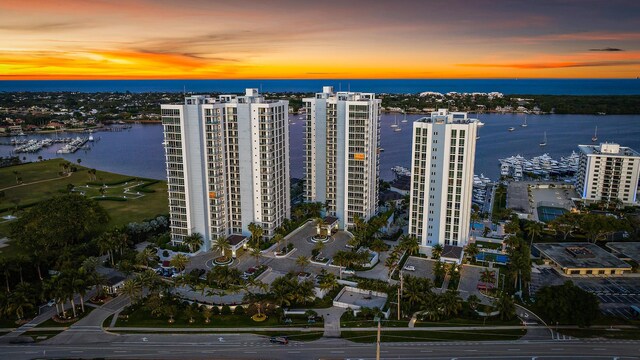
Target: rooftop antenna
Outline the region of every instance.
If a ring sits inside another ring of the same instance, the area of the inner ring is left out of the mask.
[[[339,84],[339,91],[341,91],[341,81]]]
[[[263,92],[263,85],[264,84],[260,83],[260,94],[264,93]]]
[[[183,96],[186,96],[186,85],[183,85]]]

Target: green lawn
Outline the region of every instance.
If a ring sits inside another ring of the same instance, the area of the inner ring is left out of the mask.
[[[111,322],[113,318],[114,314],[113,314],[109,316],[104,320],[102,325],[104,329],[105,328],[110,327]]]
[[[87,168],[74,164],[79,169],[67,177],[62,177],[58,174],[62,169],[59,164],[63,163],[62,158],[9,167],[0,168],[0,191],[4,191],[4,198],[0,198],[0,217],[11,214],[16,206],[22,206],[33,204],[56,195],[66,193],[68,184],[73,184],[78,191],[83,191],[88,197],[100,197],[99,186],[93,183],[110,184],[105,193],[105,197],[124,197],[124,186],[131,186],[133,181],[137,181],[135,177],[101,171],[97,171],[95,181],[90,180]],[[166,182],[159,182],[146,187],[150,192],[139,192],[145,196],[133,200],[129,194],[127,201],[99,201],[101,205],[107,210],[111,218],[109,225],[118,226],[134,221],[142,221],[159,215],[168,213],[168,202]],[[8,235],[8,223],[0,223],[0,237]],[[16,185],[14,171],[18,171],[24,185],[13,188],[9,188]],[[139,178],[136,183],[149,184],[152,180]],[[28,183],[48,179],[53,180],[34,184]],[[92,184],[87,187],[88,183]],[[128,180],[129,184],[125,184]]]
[[[341,327],[346,327],[350,328],[355,327],[376,327],[378,322],[374,322],[372,319],[366,320],[362,319],[358,319],[351,321],[346,321],[341,317]],[[383,327],[408,327],[409,320],[382,320],[381,322]]]
[[[292,341],[312,341],[317,340],[323,337],[324,330],[319,329],[316,331],[307,332],[297,331],[286,331],[282,332],[278,331],[253,331],[251,330],[241,332],[243,333],[247,333],[266,336],[270,337],[275,336],[287,336]],[[121,334],[167,334],[167,332],[148,330],[110,330],[110,332]],[[229,332],[231,331],[215,331],[180,331],[179,334],[237,334],[237,331]]]
[[[570,336],[578,338],[596,338],[619,339],[627,339],[640,340],[640,329],[616,329],[612,330],[606,329],[563,329],[559,331],[561,334]]]
[[[41,328],[56,327],[65,328],[70,326],[79,320],[87,315],[92,311],[94,310],[94,308],[89,306],[85,306],[85,313],[83,314],[79,314],[80,316],[75,320],[71,322],[65,323],[61,323],[57,322],[52,319],[48,319],[48,320],[36,326],[36,328]],[[66,312],[70,313],[71,309]]]
[[[448,331],[444,330],[434,331],[420,331],[416,330],[398,331],[389,331],[385,332],[383,328],[381,335],[381,342],[408,342],[431,341],[454,341],[458,340],[477,341],[506,340],[516,340],[526,334],[526,330],[522,329],[471,331]],[[376,343],[376,331],[342,331],[341,337],[352,342],[363,343]]]
[[[415,327],[445,327],[468,326],[512,326],[521,325],[520,321],[516,318],[505,321],[495,317],[493,318],[488,318],[485,323],[484,319],[454,318],[436,322],[422,321],[418,321],[415,323]]]
[[[116,323],[116,327],[147,327],[152,328],[156,327],[169,328],[194,328],[209,327],[213,328],[236,327],[254,327],[258,328],[279,327],[284,327],[285,325],[280,323],[276,316],[269,316],[268,319],[262,322],[255,322],[247,315],[216,315],[212,316],[210,324],[206,324],[201,316],[197,317],[195,322],[192,324],[189,323],[189,319],[185,316],[184,312],[180,312],[177,317],[174,318],[175,322],[169,325],[167,317],[156,318],[145,311],[138,310],[129,315],[127,320],[119,318]]]

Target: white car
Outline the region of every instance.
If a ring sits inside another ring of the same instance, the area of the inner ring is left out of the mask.
[[[409,265],[405,265],[403,268],[404,270],[411,271],[415,271],[415,266]]]
[[[356,274],[355,273],[355,270],[351,269],[346,269],[342,271],[343,274],[352,275]]]

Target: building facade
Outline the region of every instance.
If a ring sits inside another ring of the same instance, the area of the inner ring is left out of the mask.
[[[379,185],[379,163],[380,129],[379,115],[381,100],[376,99],[374,93],[346,92],[334,92],[332,87],[323,87],[323,91],[312,98],[303,99],[304,109],[306,116],[304,131],[304,159],[305,175],[304,196],[306,202],[320,202],[324,204],[328,215],[338,217],[341,228],[347,228],[353,225],[356,216],[366,221],[377,213]]]
[[[578,170],[576,177],[576,190],[584,201],[588,202],[611,201],[619,201],[624,205],[638,205],[637,197],[640,174],[640,153],[630,148],[613,143],[603,143],[599,145],[579,145],[580,155]]]
[[[289,142],[288,123],[288,101],[268,101],[258,93],[257,89],[247,89],[244,96],[222,95],[217,98],[205,96],[190,96],[185,98],[185,104],[161,106],[168,183],[171,233],[173,242],[181,242],[183,238],[194,233],[201,233],[205,239],[203,249],[208,250],[215,238],[236,235],[250,235],[248,225],[253,222],[261,226],[266,237],[272,237],[275,231],[290,214]]]
[[[412,158],[412,174],[410,195],[409,234],[416,236],[420,243],[420,252],[426,252],[437,244],[463,247],[467,244],[469,235],[475,152],[478,120],[468,118],[465,112],[449,112],[445,109],[440,109],[427,117],[415,121],[413,125]]]

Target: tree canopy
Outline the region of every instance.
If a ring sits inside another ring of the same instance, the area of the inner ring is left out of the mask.
[[[540,289],[536,294],[536,300],[534,305],[540,315],[551,323],[557,322],[561,324],[575,324],[579,326],[590,326],[592,322],[596,319],[599,313],[598,300],[595,295],[580,288],[574,285],[571,281],[567,281],[563,285],[553,286],[546,286]]]
[[[74,194],[57,196],[41,202],[31,208],[12,224],[11,231],[11,237],[21,246],[27,249],[39,248],[49,250],[53,250],[80,243],[102,230],[109,220],[107,212],[96,202],[80,195]]]

